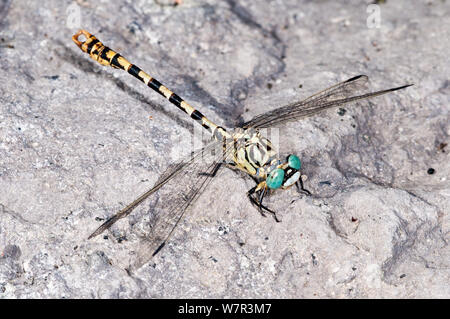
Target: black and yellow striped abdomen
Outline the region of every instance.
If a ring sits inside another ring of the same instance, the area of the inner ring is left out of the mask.
[[[218,126],[212,122],[201,113],[190,105],[179,96],[170,90],[158,81],[142,70],[137,66],[131,63],[118,53],[106,46],[95,37],[85,30],[81,30],[72,37],[73,40],[82,51],[89,54],[92,59],[103,65],[110,66],[115,68],[122,69],[126,71],[163,96],[183,111],[200,124],[212,134],[218,140],[231,137],[224,128]],[[83,42],[79,41],[78,38],[82,35],[87,39]]]

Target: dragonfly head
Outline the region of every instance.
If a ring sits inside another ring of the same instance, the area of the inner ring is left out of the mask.
[[[276,189],[281,188],[285,189],[295,184],[299,180],[300,176],[301,163],[299,158],[295,155],[291,154],[286,158],[286,163],[281,163],[272,169],[268,174],[266,178],[266,182],[267,186],[271,189]]]

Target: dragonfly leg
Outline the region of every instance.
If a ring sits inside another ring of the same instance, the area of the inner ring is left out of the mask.
[[[310,191],[305,188],[303,182],[302,177],[301,175],[299,179],[296,183],[297,189],[299,193],[303,193],[307,195],[312,195]]]
[[[255,186],[247,192],[247,195],[250,201],[253,205],[256,205],[259,209],[259,211],[263,217],[267,217],[266,216],[261,209],[262,208],[262,204],[261,207],[258,202],[257,202],[253,196],[257,187],[257,185]]]
[[[266,192],[266,189],[264,188],[260,191],[259,198],[259,209],[261,212],[262,208],[262,202]]]
[[[216,164],[213,171],[210,173],[199,173],[199,175],[203,176],[207,176],[213,178],[211,177],[215,177],[220,168],[224,163],[222,162],[218,162],[220,163],[216,163]]]
[[[253,205],[257,207],[262,216],[265,217],[264,211],[265,211],[271,214],[274,218],[276,222],[280,222],[280,221],[277,217],[275,212],[262,204],[262,201],[266,193],[266,189],[264,187],[262,190],[256,191],[258,185],[257,185],[251,189],[247,192],[247,195],[250,201]],[[253,194],[258,193],[259,191],[259,197],[257,200],[253,195]]]

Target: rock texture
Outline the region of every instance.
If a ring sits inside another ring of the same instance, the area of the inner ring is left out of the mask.
[[[177,7],[151,1],[57,1],[33,2],[0,0],[0,298],[158,298],[162,297],[381,298],[449,298],[450,161],[449,74],[450,5],[448,1],[386,1],[374,6],[371,1],[226,0],[222,1],[183,0]],[[189,150],[189,144],[180,142],[192,133],[192,121],[162,98],[125,73],[99,66],[73,44],[71,37],[80,27],[88,30],[178,93],[218,124],[229,127],[261,113],[305,97],[357,74],[369,74],[371,91],[414,82],[411,88],[279,127],[280,154],[296,153],[302,159],[307,188],[315,195],[307,198],[293,190],[277,192],[266,202],[280,213],[281,223],[261,216],[246,199],[246,191],[253,186],[253,181],[225,168],[196,202],[166,248],[132,277],[121,266],[139,243],[131,231],[140,211],[117,223],[106,235],[87,241],[87,236],[105,219],[152,186],[176,155]]]

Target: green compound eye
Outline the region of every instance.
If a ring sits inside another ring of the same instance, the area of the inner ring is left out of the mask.
[[[284,170],[280,168],[277,168],[272,171],[266,179],[266,183],[269,188],[274,189],[280,188],[282,184],[284,179]]]
[[[301,166],[301,163],[299,158],[295,155],[289,155],[288,160],[288,166],[296,170],[300,170]]]

